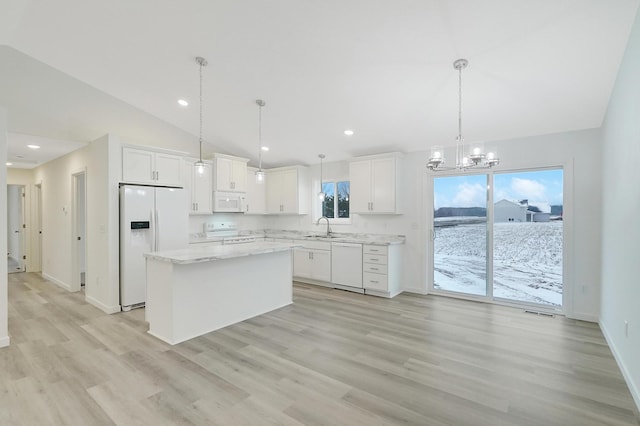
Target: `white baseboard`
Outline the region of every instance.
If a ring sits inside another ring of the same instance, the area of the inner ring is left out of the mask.
[[[0,348],[3,347],[8,347],[10,344],[10,337],[8,336],[3,336],[5,337],[0,337]]]
[[[403,292],[412,293],[417,294],[424,295],[428,294],[427,290],[422,288],[409,288],[405,287],[400,290]]]
[[[577,313],[575,312],[570,314],[568,313],[565,314],[566,318],[579,320],[588,322],[599,323],[599,317],[591,314]]]
[[[50,275],[43,272],[42,275],[45,279],[52,282],[62,288],[68,291],[71,291],[71,287],[69,284],[65,283]]]
[[[618,365],[627,384],[638,410],[640,410],[640,392],[638,388],[638,384],[634,383],[631,375],[622,360],[617,349],[606,328],[602,322],[598,321],[601,330],[605,338]]]
[[[120,305],[112,306],[108,306],[104,304],[96,299],[90,296],[85,296],[85,300],[89,303],[106,313],[111,314],[116,313],[121,311],[121,309]]]

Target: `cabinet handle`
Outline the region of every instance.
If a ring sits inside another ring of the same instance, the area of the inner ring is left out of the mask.
[[[377,271],[379,269],[377,268],[370,267],[371,270],[373,270]]]
[[[196,210],[199,211],[199,203],[196,203]]]
[[[379,283],[379,281],[375,280],[370,280],[371,283]]]

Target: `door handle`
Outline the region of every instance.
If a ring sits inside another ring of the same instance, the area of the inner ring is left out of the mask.
[[[79,242],[81,240],[81,236],[78,236],[77,239]]]

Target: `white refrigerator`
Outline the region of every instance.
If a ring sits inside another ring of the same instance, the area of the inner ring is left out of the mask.
[[[127,311],[134,307],[140,307],[144,305],[146,298],[146,261],[143,254],[150,252],[184,248],[188,246],[188,206],[186,190],[180,188],[175,188],[129,185],[121,185],[120,190],[120,303],[122,310]]]

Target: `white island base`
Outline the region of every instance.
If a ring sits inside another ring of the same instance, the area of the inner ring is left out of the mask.
[[[292,303],[292,249],[238,257],[220,258],[206,261],[198,260],[192,263],[180,262],[159,258],[153,254],[147,255],[147,287],[146,318],[149,323],[149,334],[173,345],[224,327],[288,305]]]

